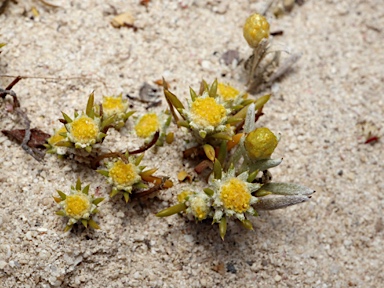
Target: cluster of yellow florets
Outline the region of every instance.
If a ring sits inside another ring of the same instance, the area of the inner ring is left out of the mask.
[[[65,228],[65,231],[69,231],[76,222],[81,221],[83,225],[87,228],[89,224],[89,226],[95,229],[99,229],[98,224],[92,219],[92,215],[98,212],[97,205],[105,198],[95,198],[88,194],[89,189],[89,185],[82,189],[80,180],[78,180],[75,187],[72,187],[70,193],[66,194],[58,189],[57,191],[60,197],[54,197],[55,201],[61,205],[62,209],[55,214],[61,216],[68,217],[69,219]]]
[[[270,26],[268,22],[265,17],[259,14],[255,13],[248,17],[244,25],[243,30],[243,35],[250,47],[255,48],[256,48],[263,39],[267,39],[269,36],[269,30]]]

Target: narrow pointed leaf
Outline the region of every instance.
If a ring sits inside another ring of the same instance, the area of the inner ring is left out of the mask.
[[[59,212],[58,210],[55,214],[59,216],[66,216],[66,215],[65,211],[61,210]]]
[[[226,217],[224,217],[220,220],[219,227],[220,237],[221,237],[224,242],[224,238],[226,234],[227,228],[227,222]]]
[[[61,112],[64,119],[67,123],[71,123],[73,121],[68,115],[63,112]]]
[[[216,78],[215,80],[212,84],[209,90],[209,95],[210,97],[215,98],[217,96],[217,92],[218,82]]]
[[[90,185],[90,184],[89,184],[83,188],[82,193],[86,194],[87,196],[89,191]]]
[[[140,154],[137,158],[136,156],[135,162],[135,165],[138,166],[139,166],[144,156],[144,153]],[[128,155],[127,156],[128,158]]]
[[[265,159],[257,161],[249,165],[249,169],[252,170],[257,170],[262,171],[267,170],[271,168],[275,167],[281,164],[283,160],[283,158],[278,158],[280,159]]]
[[[305,195],[292,195],[290,196],[269,196],[261,198],[260,197],[258,202],[252,205],[256,210],[274,210],[283,208],[308,201],[311,198]]]
[[[112,189],[111,193],[110,194],[111,199],[113,197],[119,193],[119,190],[116,189]]]
[[[75,186],[76,190],[79,190],[80,192],[81,188],[81,183],[80,178],[78,178],[76,184],[76,188]]]
[[[267,183],[269,184],[265,184],[262,188],[264,190],[269,191],[274,194],[281,195],[310,195],[314,193],[315,192],[314,190],[301,185],[296,184],[292,183]]]
[[[129,199],[129,193],[127,192],[123,192],[123,195],[126,203],[128,203]]]
[[[228,141],[232,139],[232,137],[226,133],[220,132],[218,133],[216,133],[210,136],[211,137],[216,139],[227,140],[228,140]]]
[[[247,179],[247,182],[251,182],[250,183],[254,181],[259,171],[260,170],[256,170],[251,173],[249,175]]]
[[[57,190],[57,192],[62,200],[65,200],[66,198],[66,194],[63,192],[59,190]]]
[[[92,92],[89,96],[87,103],[86,110],[86,115],[87,115],[92,118],[94,117],[93,109],[94,103],[94,92]]]
[[[73,225],[66,225],[65,229],[64,227],[64,232],[67,232],[72,229]]]
[[[91,218],[88,222],[89,226],[94,229],[100,229],[100,226],[92,219]]]
[[[92,201],[93,204],[97,205],[105,199],[101,197],[102,198],[97,198]]]
[[[81,221],[84,227],[87,228],[88,226],[88,221],[84,219],[81,220]]]
[[[214,195],[214,191],[212,189],[208,188],[204,188],[203,190],[208,196],[212,197]]]
[[[253,226],[251,222],[252,221],[250,221],[246,219],[242,221],[241,222],[242,226],[248,230],[253,230]]]
[[[184,203],[180,203],[165,209],[161,211],[156,214],[157,217],[164,217],[171,216],[171,215],[179,213],[186,210],[187,208],[187,207]]]
[[[254,102],[255,104],[255,110],[258,110],[259,109],[266,104],[269,100],[271,96],[272,95],[269,94],[265,95],[259,98]]]
[[[214,176],[215,179],[221,179],[222,177],[222,167],[220,161],[217,159],[215,159],[213,168]]]
[[[165,89],[164,92],[165,96],[171,103],[176,109],[185,109],[183,104],[181,102],[177,97],[176,95],[171,92],[167,89]]]
[[[105,170],[96,170],[96,172],[104,176],[109,177],[109,172]]]
[[[222,141],[220,144],[219,151],[218,150],[218,155],[217,159],[221,162],[219,163],[224,163],[225,160],[227,156],[227,141]]]
[[[195,100],[197,97],[197,95],[195,91],[190,87],[190,92],[191,100],[194,101],[195,101]]]

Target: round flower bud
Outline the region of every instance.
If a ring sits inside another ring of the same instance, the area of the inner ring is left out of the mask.
[[[255,13],[248,17],[244,25],[243,30],[243,35],[250,47],[255,48],[256,48],[263,39],[269,37],[269,24],[265,17],[259,14]]]
[[[269,158],[277,146],[278,142],[277,138],[267,127],[261,127],[263,128],[258,128],[251,132],[247,135],[244,142],[245,148],[248,153],[249,157],[253,160],[265,159]]]

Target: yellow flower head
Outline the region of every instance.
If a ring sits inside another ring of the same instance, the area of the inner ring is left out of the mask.
[[[125,163],[121,160],[118,160],[113,164],[109,170],[109,176],[113,183],[117,185],[118,186],[125,186],[123,187],[131,186],[141,180],[141,178],[139,174],[140,171],[138,167],[131,163]]]
[[[64,203],[64,210],[67,216],[71,218],[73,218],[77,220],[82,219],[88,219],[91,213],[92,202],[91,201],[91,197],[83,193],[79,192],[78,193],[70,195],[67,196]]]
[[[269,129],[265,127],[261,127],[254,130],[247,135],[244,142],[245,149],[252,160],[265,159],[269,158],[274,151],[278,144],[278,139]]]
[[[68,137],[70,141],[74,143],[83,148],[86,146],[91,145],[97,142],[100,133],[99,124],[100,123],[99,118],[94,117],[94,119],[84,114],[77,117],[70,123],[66,124],[68,131]]]
[[[196,99],[192,104],[190,110],[192,121],[195,125],[203,128],[210,126],[216,127],[223,123],[226,117],[227,112],[224,106],[218,103],[214,98],[210,97],[202,97]]]
[[[220,198],[223,203],[224,208],[235,211],[237,213],[243,213],[247,211],[250,207],[251,195],[247,187],[244,182],[237,178],[232,178],[224,184],[221,188],[220,194]]]
[[[262,40],[268,38],[269,36],[269,30],[270,26],[268,22],[265,17],[259,14],[255,13],[248,17],[244,25],[243,30],[243,35],[250,47],[255,48],[257,47]]]
[[[192,213],[194,217],[198,219],[200,221],[205,219],[208,217],[210,210],[210,205],[208,205],[208,203],[209,197],[202,193],[197,193],[191,196],[190,195],[188,202],[189,202],[189,206],[187,210],[187,212],[188,212]]]
[[[61,141],[65,140],[66,137],[59,135],[67,132],[67,131],[64,125],[63,127],[57,130],[54,135],[51,136],[47,141],[49,144],[53,146]]]
[[[211,178],[209,182],[214,191],[213,200],[214,213],[213,218],[215,222],[219,222],[223,216],[234,216],[241,221],[245,221],[245,213],[253,215],[255,214],[255,210],[251,205],[258,201],[256,197],[251,194],[262,186],[257,183],[251,183],[247,182],[248,176],[248,172],[245,172],[235,177],[235,169],[231,168],[225,173],[223,172],[221,179],[213,179]]]
[[[238,90],[231,86],[223,83],[218,82],[218,90],[217,92],[221,99],[226,102],[235,100],[240,93]]]
[[[183,202],[187,201],[188,197],[192,195],[194,193],[191,191],[186,190],[184,191],[183,191],[177,195],[177,199],[179,203],[185,203]]]
[[[140,119],[134,128],[137,135],[142,138],[147,138],[152,136],[157,131],[158,131],[160,127],[160,123],[159,118],[156,113],[148,113],[141,117]]]
[[[103,118],[107,118],[115,114],[119,116],[127,112],[128,106],[128,101],[122,98],[122,94],[118,95],[120,96],[105,96],[104,95],[102,104],[103,112]]]

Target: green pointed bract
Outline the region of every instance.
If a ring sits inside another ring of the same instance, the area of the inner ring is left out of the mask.
[[[165,217],[170,216],[184,211],[188,208],[187,207],[185,203],[180,203],[165,209],[161,211],[156,214],[157,217]]]
[[[92,92],[89,96],[87,103],[86,110],[86,115],[87,115],[91,118],[93,119],[94,117],[94,113],[93,109],[94,105],[94,92]]]
[[[227,156],[227,141],[222,141],[220,144],[220,146],[217,159],[221,162],[219,163],[224,163],[225,160]]]
[[[253,230],[253,226],[251,222],[252,221],[250,221],[246,219],[242,221],[240,221],[243,227],[247,229],[248,230]]]
[[[88,224],[91,228],[96,229],[100,229],[100,227],[93,219],[89,219],[91,220],[88,220]]]
[[[86,219],[82,219],[81,221],[84,227],[87,228],[88,226],[88,221]]]
[[[252,183],[255,179],[257,175],[259,172],[259,170],[255,170],[254,172],[250,173],[247,179],[247,183],[248,182]]]
[[[109,172],[105,170],[96,170],[96,172],[104,176],[109,177]]]
[[[111,194],[110,192],[110,196],[111,198],[118,194],[119,190],[115,189],[112,189]]]
[[[177,97],[176,95],[175,95],[167,89],[164,90],[165,96],[171,103],[176,109],[185,109],[184,105],[183,105]]]
[[[215,159],[215,149],[210,145],[209,144],[205,144],[204,146],[203,144],[203,149],[207,158],[213,162]]]
[[[141,162],[144,156],[144,153],[140,154],[137,158],[136,156],[135,162],[135,165],[138,166],[139,166],[139,165]]]
[[[310,195],[314,193],[315,191],[311,189],[301,185],[290,183],[268,183],[263,186],[262,189],[271,192],[272,194],[283,195]]]
[[[214,191],[212,189],[208,188],[204,188],[203,190],[205,193],[206,194],[211,197],[214,195]]]
[[[89,184],[83,188],[82,193],[86,194],[87,196],[89,191],[90,185],[90,184]]]
[[[95,214],[99,212],[100,211],[96,208],[92,210],[92,214]]]
[[[199,95],[201,95],[205,92],[203,91],[209,92],[209,86],[205,80],[203,79],[200,86]]]
[[[141,182],[134,184],[133,187],[139,189],[147,188],[148,186],[145,184]]]
[[[76,118],[80,115],[79,114],[75,109],[74,114],[74,118]]]
[[[92,147],[90,146],[86,146],[84,149],[87,151],[85,152],[91,153],[92,151]],[[77,147],[80,148],[82,147]]]
[[[61,211],[57,211],[56,214],[56,215],[61,216],[66,216],[66,215],[65,211],[59,210]]]
[[[70,123],[74,121],[68,116],[68,115],[63,112],[61,112],[64,119],[67,123]]]
[[[72,229],[73,225],[66,225],[65,229],[64,227],[64,232],[67,232]]]
[[[72,143],[68,141],[62,141],[64,140],[60,141],[54,144],[54,146],[62,147],[66,147],[70,148],[68,147],[73,147],[73,143]]]
[[[199,132],[199,136],[204,139],[205,139],[205,138],[207,134],[207,132],[203,130],[200,130]]]
[[[226,133],[220,132],[218,133],[216,133],[210,136],[211,137],[215,139],[226,140],[232,140],[232,137]]]
[[[63,137],[67,137],[67,132],[63,132],[61,133],[58,134]]]
[[[221,179],[222,177],[222,167],[220,161],[217,159],[215,159],[213,167],[214,177],[214,179]]]
[[[219,230],[220,236],[224,242],[224,238],[226,234],[227,228],[227,222],[226,217],[224,217],[220,220],[219,225]]]
[[[255,110],[257,110],[264,106],[269,100],[271,96],[272,95],[268,94],[266,95],[265,95],[259,98],[254,102],[255,104]]]
[[[216,78],[215,80],[212,84],[209,90],[209,95],[210,97],[215,98],[217,96],[217,92],[218,82]]]
[[[243,118],[229,117],[227,120],[227,124],[231,124],[230,125],[239,123],[243,121],[244,120]]]
[[[129,193],[127,192],[123,192],[123,195],[126,203],[130,202],[129,201]]]
[[[197,95],[195,91],[190,87],[190,92],[191,100],[194,101],[195,101],[195,100],[197,97]]]
[[[113,124],[113,123],[116,119],[116,115],[113,115],[109,117],[108,118],[103,120],[101,124],[101,130],[105,129],[104,128],[109,126]]]
[[[105,199],[101,197],[102,198],[97,198],[92,201],[93,204],[97,205]]]
[[[58,193],[61,199],[64,200],[66,199],[66,194],[63,192],[59,190],[56,190]]]
[[[75,186],[76,190],[81,191],[81,183],[80,178],[78,178],[76,184],[76,188]]]

